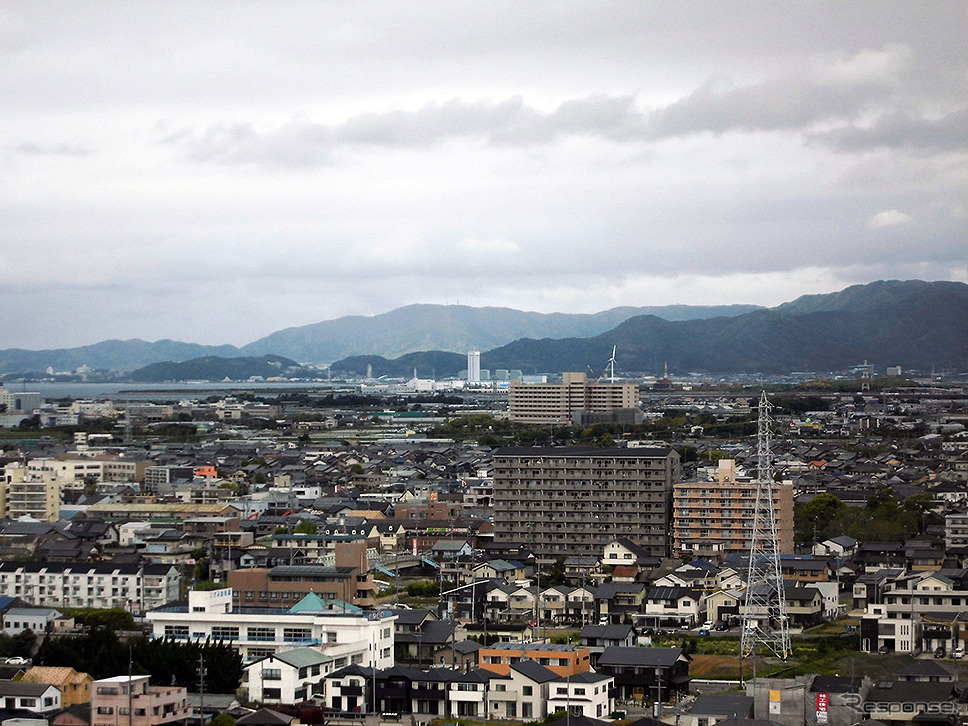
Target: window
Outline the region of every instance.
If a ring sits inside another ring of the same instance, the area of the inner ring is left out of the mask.
[[[522,704],[522,711],[521,715],[523,719],[528,719],[532,718],[533,714],[533,708],[532,703],[526,702]]]
[[[580,696],[586,695],[585,694],[585,689],[583,688],[576,688],[575,691],[575,695]]]
[[[275,641],[275,629],[271,627],[249,627],[247,630],[247,636],[249,640],[258,641]]]
[[[283,631],[283,640],[286,642],[296,642],[311,639],[311,629],[307,628],[300,628],[286,627]]]
[[[263,668],[262,672],[262,676],[263,680],[282,680],[282,670],[278,668]]]
[[[494,690],[497,692],[505,692],[507,687],[506,688],[506,684],[495,684]]]
[[[281,700],[281,688],[267,688],[263,690],[263,700]]]
[[[98,715],[110,715],[114,713],[113,707],[99,706],[96,710]]]
[[[214,639],[233,640],[237,640],[239,637],[239,628],[236,626],[212,626],[211,630],[211,634]]]
[[[189,634],[189,626],[185,625],[165,625],[164,634],[166,637],[179,638],[187,638]]]
[[[533,687],[531,686],[523,686],[522,689],[522,695],[529,696],[533,695]]]

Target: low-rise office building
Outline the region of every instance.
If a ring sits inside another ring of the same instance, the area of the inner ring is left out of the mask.
[[[203,591],[190,590],[187,606],[175,605],[155,609],[146,613],[145,620],[152,628],[151,637],[205,642],[206,639],[225,641],[237,649],[247,663],[298,647],[310,646],[320,649],[329,658],[323,668],[328,672],[353,664],[388,668],[393,662],[394,628],[395,617],[388,611],[360,610],[348,605],[328,603],[311,593],[287,610],[233,606],[232,589],[224,589]]]

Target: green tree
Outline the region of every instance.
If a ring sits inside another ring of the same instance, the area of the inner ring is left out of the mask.
[[[317,533],[318,529],[316,524],[311,520],[306,518],[302,518],[294,529],[294,533],[312,535]]]
[[[837,525],[837,518],[840,512],[846,508],[845,503],[830,493],[823,493],[801,506],[795,507],[795,520],[796,538],[798,542],[810,541],[814,542],[829,537]]]
[[[209,726],[235,726],[236,720],[224,712],[217,715],[208,722]]]

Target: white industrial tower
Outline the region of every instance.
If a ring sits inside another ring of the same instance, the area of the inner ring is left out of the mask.
[[[480,351],[476,350],[470,350],[467,355],[467,381],[470,383],[481,383],[480,355]]]
[[[758,452],[757,495],[750,547],[746,595],[743,610],[743,627],[741,639],[741,657],[754,656],[759,645],[780,658],[785,660],[791,653],[789,622],[780,562],[773,494],[774,479],[771,421],[769,413],[770,405],[764,390],[758,406]]]

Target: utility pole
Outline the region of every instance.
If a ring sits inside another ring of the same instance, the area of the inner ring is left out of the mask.
[[[128,682],[127,686],[128,694],[128,726],[132,726],[133,712],[132,708],[133,706],[133,685],[132,681],[133,661],[132,647],[130,643],[129,644]]]
[[[199,668],[200,690],[200,722],[202,726],[205,724],[205,706],[204,702],[205,692],[205,678],[206,672],[204,664],[204,652],[202,651],[199,656]]]

